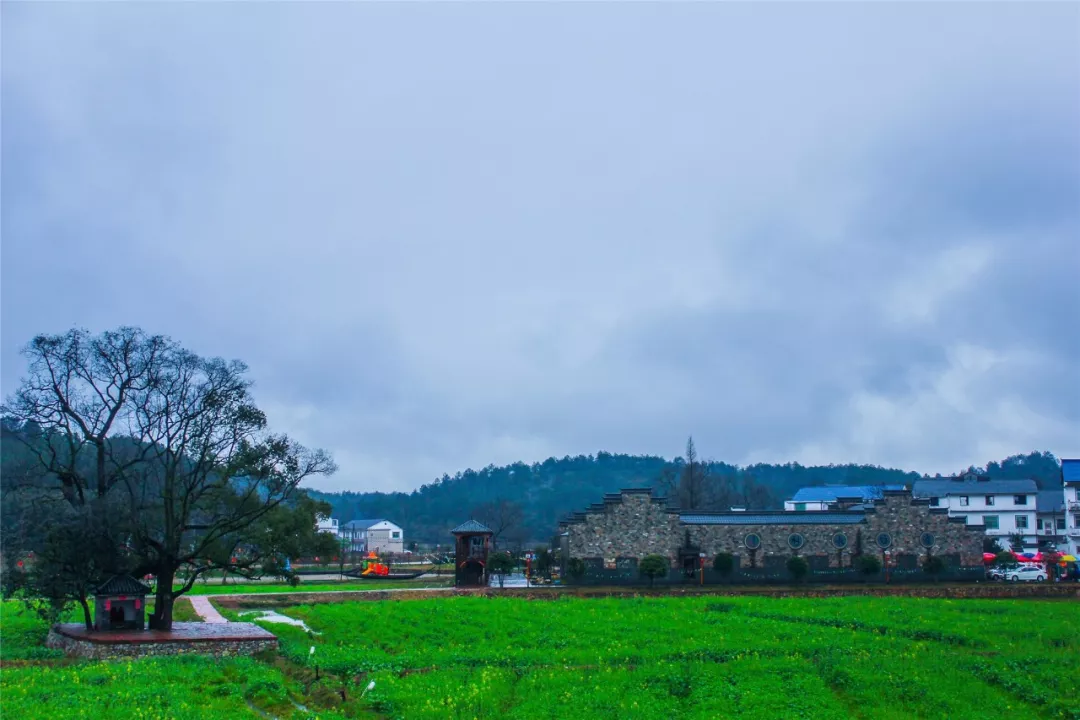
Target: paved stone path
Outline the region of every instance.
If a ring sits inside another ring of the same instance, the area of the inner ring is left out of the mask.
[[[217,611],[211,603],[209,597],[205,596],[188,596],[191,603],[196,613],[202,618],[205,623],[228,623],[228,620]]]

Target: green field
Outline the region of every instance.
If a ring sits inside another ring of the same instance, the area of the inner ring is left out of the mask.
[[[287,612],[323,633],[312,641],[301,630],[277,627],[286,655],[302,663],[312,642],[325,670],[374,678],[373,708],[386,716],[406,718],[836,718],[889,718],[1080,717],[1076,702],[1080,646],[1073,633],[1080,620],[1077,603],[1045,601],[960,601],[890,598],[787,599],[698,597],[682,598],[520,600],[507,598],[445,598],[407,602],[349,603],[290,608]]]
[[[453,576],[449,575],[443,577],[408,580],[358,580],[303,582],[296,586],[283,583],[232,583],[224,584],[214,581],[204,584],[198,583],[187,593],[193,595],[254,594],[295,592],[370,591],[407,588],[449,587],[453,583]]]
[[[270,717],[307,717],[292,701],[308,705],[318,717],[423,718],[881,718],[1080,718],[1077,706],[1080,605],[1069,601],[931,600],[904,598],[785,599],[716,597],[528,600],[515,598],[445,597],[411,601],[355,602],[288,607],[282,612],[305,620],[319,635],[284,625],[265,624],[282,639],[282,659],[154,659],[108,663],[63,661],[39,647],[45,625],[3,603],[0,687],[4,716],[34,718],[97,717],[254,717],[253,705]],[[311,687],[311,645],[323,679]],[[360,701],[360,690],[373,679],[376,688]],[[343,705],[332,692],[345,687],[349,698]]]

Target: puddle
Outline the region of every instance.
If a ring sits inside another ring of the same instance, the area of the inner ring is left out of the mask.
[[[281,623],[299,627],[308,632],[317,635],[322,634],[312,630],[304,621],[286,616],[275,611],[261,610],[263,611],[247,611],[239,613],[240,617],[246,620],[259,620],[270,623]]]

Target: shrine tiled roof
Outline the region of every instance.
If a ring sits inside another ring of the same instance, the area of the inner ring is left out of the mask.
[[[152,592],[151,588],[130,575],[116,575],[94,590],[94,595],[146,595]]]

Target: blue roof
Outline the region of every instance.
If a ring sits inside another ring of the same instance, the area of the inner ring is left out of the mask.
[[[819,512],[780,512],[769,514],[750,513],[744,512],[708,514],[680,514],[680,520],[683,524],[698,525],[751,525],[802,524],[822,525],[843,524],[856,524],[862,522],[865,516],[861,513]]]
[[[1080,483],[1080,459],[1061,459],[1062,469],[1062,477],[1064,482],[1069,483]]]
[[[904,486],[851,486],[825,485],[827,486],[805,487],[797,491],[792,500],[798,502],[835,502],[840,498],[857,498],[865,502],[883,497],[885,489],[904,489]]]

